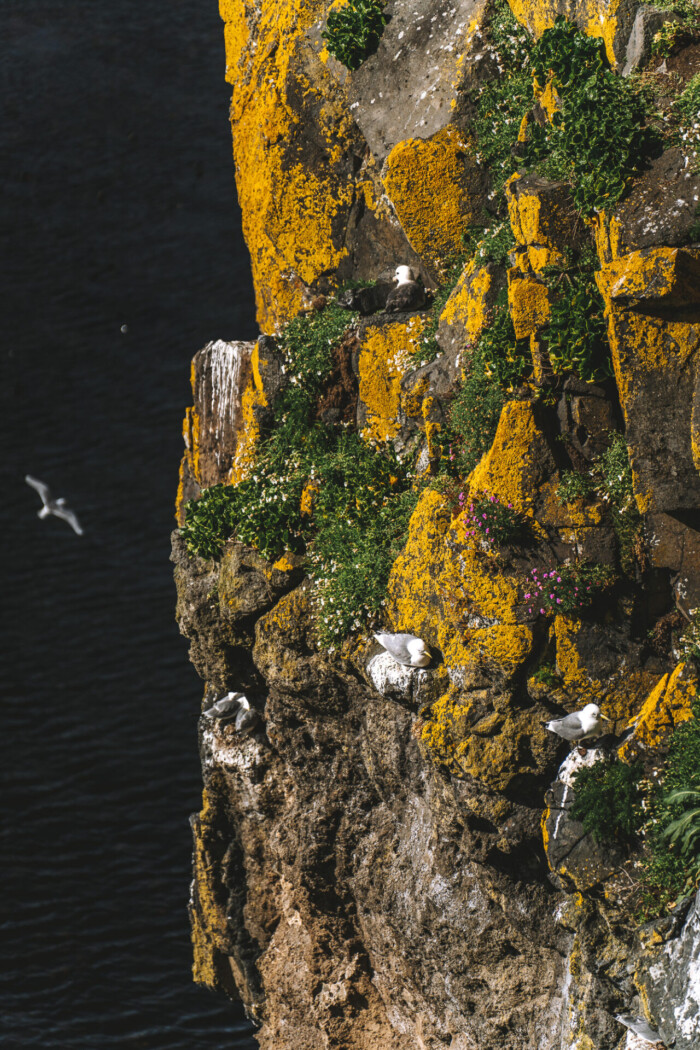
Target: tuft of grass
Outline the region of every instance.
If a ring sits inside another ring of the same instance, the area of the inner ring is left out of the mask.
[[[475,537],[487,550],[513,543],[522,538],[525,532],[526,524],[522,515],[509,504],[503,504],[495,494],[475,493],[467,506],[465,494],[459,493],[459,506],[466,510],[464,521],[466,537]]]
[[[644,817],[642,791],[640,785],[642,770],[641,762],[628,765],[615,758],[605,758],[595,762],[593,766],[582,768],[576,775],[574,783],[574,800],[570,812],[573,819],[581,821],[585,832],[591,834],[597,843],[618,844],[630,844],[640,832]]]
[[[385,26],[388,20],[384,10],[384,4],[378,0],[347,0],[342,5],[330,11],[327,20],[327,28],[321,33],[328,50],[340,63],[350,70],[355,70],[372,54],[376,52]]]

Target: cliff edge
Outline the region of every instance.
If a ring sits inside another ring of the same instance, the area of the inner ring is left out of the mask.
[[[280,0],[222,0],[237,186],[254,279],[260,336],[256,342],[212,341],[195,356],[173,539],[178,621],[204,685],[199,741],[204,783],[202,809],[193,819],[194,873],[190,906],[196,980],[243,1002],[267,1050],[611,1050],[700,1046],[700,913],[698,840],[673,831],[700,792],[700,52],[700,14],[692,0],[656,6],[629,0]],[[432,658],[425,668],[399,665],[374,639],[374,631],[408,632],[426,641]],[[608,720],[594,739],[568,742],[546,725],[593,702]],[[211,708],[230,693],[244,693],[252,712],[244,730]],[[395,267],[410,267],[410,293],[397,307]]]

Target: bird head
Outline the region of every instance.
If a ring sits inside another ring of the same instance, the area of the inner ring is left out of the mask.
[[[424,666],[430,661],[431,657],[430,651],[425,642],[421,639],[417,638],[408,643],[407,648],[411,656],[412,663],[416,666]]]
[[[600,716],[600,710],[599,706],[593,703],[589,703],[582,709],[581,713],[584,717],[598,719]]]
[[[412,268],[406,265],[400,265],[396,267],[394,278],[399,285],[409,283],[415,280],[415,278]]]

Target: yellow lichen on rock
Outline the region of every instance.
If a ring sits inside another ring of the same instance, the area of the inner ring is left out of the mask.
[[[533,519],[533,494],[541,483],[554,471],[555,465],[547,440],[535,417],[535,407],[532,402],[520,401],[510,401],[503,408],[492,446],[472,472],[469,479],[471,492],[486,492],[497,496],[502,503],[510,504],[517,511]]]
[[[354,184],[346,172],[346,147],[356,132],[352,120],[323,64],[303,41],[304,32],[323,12],[323,2],[301,1],[291,5],[263,5],[260,10],[242,0],[227,0],[220,5],[225,24],[227,78],[233,85],[231,116],[237,185],[245,238],[249,249],[258,310],[258,321],[263,331],[272,332],[301,309],[307,287],[323,273],[334,271],[348,251],[343,241],[347,214],[354,197]],[[325,161],[310,164],[304,153],[310,149],[299,107],[311,104],[315,96],[320,101],[316,131],[322,142],[312,148],[325,153]],[[292,67],[291,58],[301,46],[304,50],[303,61],[299,54]],[[249,24],[255,24],[255,41],[251,40]]]
[[[492,289],[494,277],[490,267],[485,266],[476,268],[470,263],[466,267],[449,297],[439,319],[439,323],[453,326],[458,324],[463,328],[466,341],[472,343],[476,341],[486,328],[490,320],[489,295]]]
[[[637,754],[640,744],[643,749],[656,748],[666,743],[674,728],[681,723],[693,717],[693,705],[696,699],[698,686],[697,677],[691,666],[684,662],[680,662],[670,675],[662,676],[650,693],[639,714],[630,724],[634,729],[633,737],[618,750],[621,758],[628,758]]]
[[[538,280],[524,275],[518,267],[508,269],[508,302],[516,339],[526,338],[538,332],[548,321],[551,309],[548,290],[545,284]]]
[[[397,144],[386,159],[382,174],[384,186],[410,243],[416,252],[439,267],[445,260],[461,251],[463,235],[471,224],[478,219],[484,195],[482,176],[471,157],[473,152],[472,144],[453,126],[447,126],[428,139],[407,139]]]
[[[410,363],[412,356],[419,351],[421,337],[425,322],[421,316],[414,316],[407,320],[382,326],[368,327],[361,344],[358,369],[359,373],[359,399],[366,413],[364,425],[361,432],[364,440],[386,443],[399,433],[402,402],[401,380]],[[410,408],[419,409],[415,403],[416,395],[414,390]]]

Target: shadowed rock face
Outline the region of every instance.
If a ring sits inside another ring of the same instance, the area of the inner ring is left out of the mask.
[[[320,1],[222,0],[237,180],[263,333],[255,343],[210,342],[195,358],[177,514],[207,486],[250,478],[277,399],[290,380],[279,331],[295,315],[322,309],[339,283],[368,279],[374,286],[346,290],[343,301],[363,314],[334,351],[332,371],[310,415],[325,425],[354,427],[364,440],[416,458],[417,470],[434,471],[451,451],[444,438],[453,400],[477,359],[478,342],[506,308],[533,372],[508,390],[489,446],[468,476],[423,489],[391,574],[380,630],[418,634],[431,647],[431,663],[421,670],[399,666],[364,633],[329,654],[315,644],[313,596],[303,556],[285,554],[272,564],[232,537],[217,562],[190,556],[178,531],[173,538],[178,620],[204,687],[203,709],[230,691],[244,691],[259,722],[249,735],[236,734],[235,724],[202,716],[199,737],[204,783],[202,811],[193,817],[194,875],[191,903],[195,980],[243,1001],[265,1050],[621,1050],[627,1038],[615,1015],[642,1015],[677,1050],[699,1046],[697,902],[638,930],[633,917],[636,852],[596,843],[571,816],[574,767],[593,761],[547,731],[546,722],[594,701],[610,719],[610,736],[595,744],[658,770],[674,728],[692,715],[698,671],[674,652],[680,627],[700,600],[700,249],[691,239],[699,180],[675,146],[653,161],[617,207],[584,223],[567,183],[531,173],[514,175],[497,201],[474,134],[474,89],[499,72],[486,28],[499,9],[474,0],[391,0],[379,50],[351,74],[327,55],[321,35],[330,8]],[[589,562],[622,576],[620,524],[600,490],[563,500],[559,488],[572,471],[589,476],[616,431],[626,436],[640,526],[633,569],[589,606],[546,613],[532,600],[532,570]],[[561,291],[571,252],[597,256],[598,322],[606,325],[614,375],[594,384],[554,370],[547,335]],[[604,40],[610,62],[642,61],[653,19],[642,16],[627,48],[639,4],[581,0],[509,0],[516,17],[538,37],[562,12]],[[498,547],[468,531],[465,506],[487,493],[515,513],[518,529]],[[386,314],[387,278],[399,264],[414,267],[430,293],[421,311]],[[437,288],[473,227],[489,226],[501,249],[468,259],[453,287]],[[688,80],[700,53],[690,45],[668,60]],[[539,84],[533,119],[544,121],[558,99]],[[302,513],[312,515],[318,479],[308,479]]]

